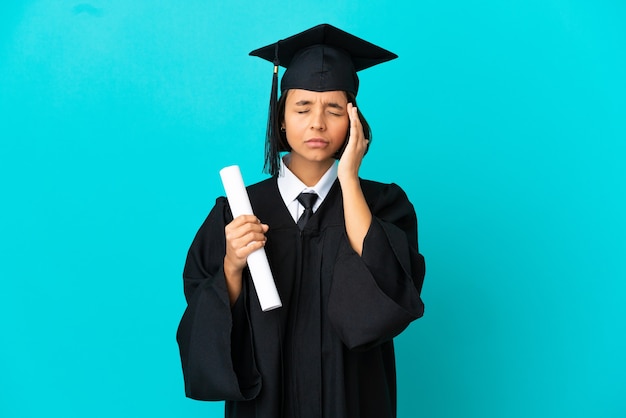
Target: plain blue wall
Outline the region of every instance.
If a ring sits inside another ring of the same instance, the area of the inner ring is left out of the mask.
[[[400,184],[408,193],[420,218],[420,242],[428,270],[423,292],[427,314],[397,339],[399,417],[626,417],[626,273],[625,170],[626,144],[626,7],[624,1],[543,0],[487,1],[319,1],[315,2],[109,1],[44,1],[2,2],[0,17],[0,417],[172,417],[222,417],[222,403],[204,403],[185,399],[174,332],[184,307],[181,273],[187,249],[196,230],[222,191],[217,171],[225,165],[239,163],[248,184],[260,179],[271,65],[246,54],[251,50],[322,22],[331,23],[399,53],[401,59],[362,72],[359,104],[374,129],[374,142],[361,170],[364,177]]]

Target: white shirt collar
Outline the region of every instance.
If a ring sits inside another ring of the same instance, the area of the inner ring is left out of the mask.
[[[277,179],[278,188],[285,204],[288,208],[294,202],[299,194],[303,192],[315,192],[319,197],[313,208],[314,212],[319,207],[329,192],[337,177],[337,163],[333,163],[327,171],[314,186],[308,187],[292,172],[287,167],[291,155],[287,154],[280,160],[280,170]]]

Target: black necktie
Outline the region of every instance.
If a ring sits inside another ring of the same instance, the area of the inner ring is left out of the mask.
[[[304,192],[298,195],[297,199],[302,205],[305,209],[300,217],[297,222],[298,227],[302,231],[310,218],[313,214],[313,207],[319,196],[315,193],[310,193]]]

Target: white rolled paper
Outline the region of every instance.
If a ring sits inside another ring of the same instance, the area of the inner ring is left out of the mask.
[[[248,256],[247,261],[253,282],[263,311],[268,311],[282,306],[264,248],[260,248]],[[245,214],[253,214],[252,209],[239,167],[236,165],[223,168],[220,172],[220,175],[233,216],[236,217]]]

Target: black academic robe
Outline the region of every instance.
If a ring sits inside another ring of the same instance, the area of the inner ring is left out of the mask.
[[[361,180],[362,189],[373,216],[360,257],[350,246],[345,230],[341,190],[338,180],[301,233],[284,204],[274,177],[247,188],[255,215],[269,226],[265,248],[283,306],[276,310],[262,312],[248,272],[244,272],[243,291],[231,309],[223,269],[225,250],[224,226],[232,220],[226,198],[220,198],[198,232],[189,251],[184,271],[184,288],[188,306],[181,320],[177,335],[187,396],[198,400],[226,400],[226,417],[288,418],[383,418],[396,416],[396,382],[393,338],[424,313],[420,295],[425,269],[424,260],[418,251],[416,215],[405,194],[397,185]]]

